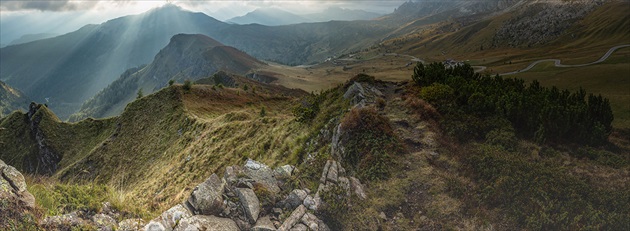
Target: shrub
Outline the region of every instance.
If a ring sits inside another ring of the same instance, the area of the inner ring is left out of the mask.
[[[417,85],[422,86],[420,97],[435,105],[452,127],[491,128],[485,121],[501,118],[508,120],[519,136],[535,140],[539,142],[564,142],[583,143],[597,145],[605,143],[612,129],[613,116],[609,101],[601,96],[589,95],[582,89],[576,92],[562,91],[555,87],[549,88],[541,87],[539,83],[535,81],[528,86],[522,79],[504,79],[499,76],[491,77],[478,74],[467,64],[447,69],[442,63],[433,63],[427,66],[419,63],[414,70],[413,79]],[[484,138],[491,129],[485,129],[483,133],[468,138]]]
[[[137,98],[135,99],[139,99],[143,97],[143,93],[142,88],[138,90],[137,94]]]
[[[173,85],[175,81],[172,79],[168,81],[168,83],[169,87]]]
[[[300,104],[293,108],[292,113],[296,117],[296,121],[303,123],[311,122],[315,118],[319,112],[320,108],[320,104],[322,100],[321,95],[315,95],[311,94],[302,100]]]
[[[386,179],[389,175],[389,168],[391,167],[392,155],[402,152],[402,148],[399,144],[388,119],[382,116],[373,108],[354,108],[345,115],[341,122],[341,129],[343,133],[341,138],[346,150],[342,154],[341,158],[346,165],[354,168],[361,178],[371,180]]]
[[[189,80],[185,80],[182,88],[183,88],[184,91],[189,92],[191,90],[192,86],[192,82]]]

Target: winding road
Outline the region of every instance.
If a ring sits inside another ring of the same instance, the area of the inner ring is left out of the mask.
[[[630,43],[625,45],[621,45],[610,48],[599,60],[589,63],[572,65],[562,64],[560,59],[547,59],[535,61],[525,68],[521,70],[499,74],[500,75],[504,76],[505,75],[511,75],[528,71],[530,70],[538,64],[544,62],[554,62],[555,67],[581,67],[596,64],[603,62],[607,59],[609,58],[609,56],[613,54],[616,50],[627,47],[630,47]],[[486,67],[484,66],[474,66],[476,67],[482,69],[477,71],[482,71],[486,69]]]

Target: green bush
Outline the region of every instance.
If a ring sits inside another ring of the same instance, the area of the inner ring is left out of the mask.
[[[536,80],[527,86],[522,79],[505,79],[498,76],[492,77],[479,75],[467,64],[447,69],[442,63],[433,63],[427,66],[419,63],[414,70],[413,81],[421,87],[420,96],[435,105],[450,123],[471,123],[453,126],[476,127],[469,125],[479,123],[485,127],[484,122],[494,117],[508,119],[519,136],[542,142],[561,142],[582,143],[597,145],[605,143],[612,129],[613,116],[609,101],[601,96],[589,95],[582,89],[573,93],[566,90],[562,91],[555,87],[549,88],[542,87]],[[468,138],[484,138],[487,133],[482,134]],[[457,114],[466,114],[475,118],[466,118]]]

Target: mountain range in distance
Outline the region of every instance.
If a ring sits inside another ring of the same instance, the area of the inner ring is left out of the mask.
[[[340,56],[362,52],[373,55],[377,51],[383,53],[393,52],[424,55],[425,59],[429,53],[437,60],[486,52],[484,48],[496,51],[507,49],[536,49],[567,41],[568,35],[565,30],[581,37],[591,37],[603,44],[610,44],[628,37],[615,28],[623,28],[627,20],[616,20],[615,12],[599,15],[597,28],[579,25],[580,20],[586,18],[599,3],[564,3],[510,0],[500,1],[411,1],[403,4],[390,14],[371,20],[345,21],[334,21],[273,26],[254,24],[241,25],[222,22],[204,14],[187,11],[174,5],[166,5],[139,15],[134,15],[113,19],[98,25],[87,25],[77,31],[54,37],[0,48],[0,80],[17,89],[34,101],[45,102],[63,121],[78,112],[85,103],[122,76],[134,74],[142,66],[151,64],[160,50],[166,47],[174,35],[183,33],[205,35],[225,45],[247,54],[254,59],[276,64],[289,66],[321,64]],[[166,75],[158,85],[144,86],[125,93],[130,101],[137,90],[142,89],[148,93],[165,84],[171,76]],[[547,21],[556,21],[552,30],[545,30],[546,24],[540,22],[541,17]],[[570,41],[571,46],[590,46],[578,41]],[[327,12],[350,12],[344,9],[331,8]],[[574,11],[579,12],[568,18],[562,16]],[[514,29],[531,25],[532,30]],[[613,1],[606,6],[617,4]]]
[[[304,23],[334,21],[372,20],[381,16],[381,14],[359,10],[354,10],[336,7],[330,7],[319,13],[304,14],[300,15],[296,14],[280,9],[271,7],[272,8],[260,8],[241,16],[236,17],[226,20],[226,22],[240,24],[253,24],[253,23],[270,26],[274,26]]]

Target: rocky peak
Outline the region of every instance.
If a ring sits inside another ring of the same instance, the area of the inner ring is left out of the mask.
[[[46,105],[38,104],[32,102],[29,106],[29,110],[27,114],[31,135],[37,143],[38,147],[38,152],[34,159],[25,161],[27,171],[50,175],[54,174],[57,170],[58,164],[61,160],[61,156],[49,145],[44,132],[40,125],[43,120],[47,119],[59,121],[59,119],[48,109]]]

